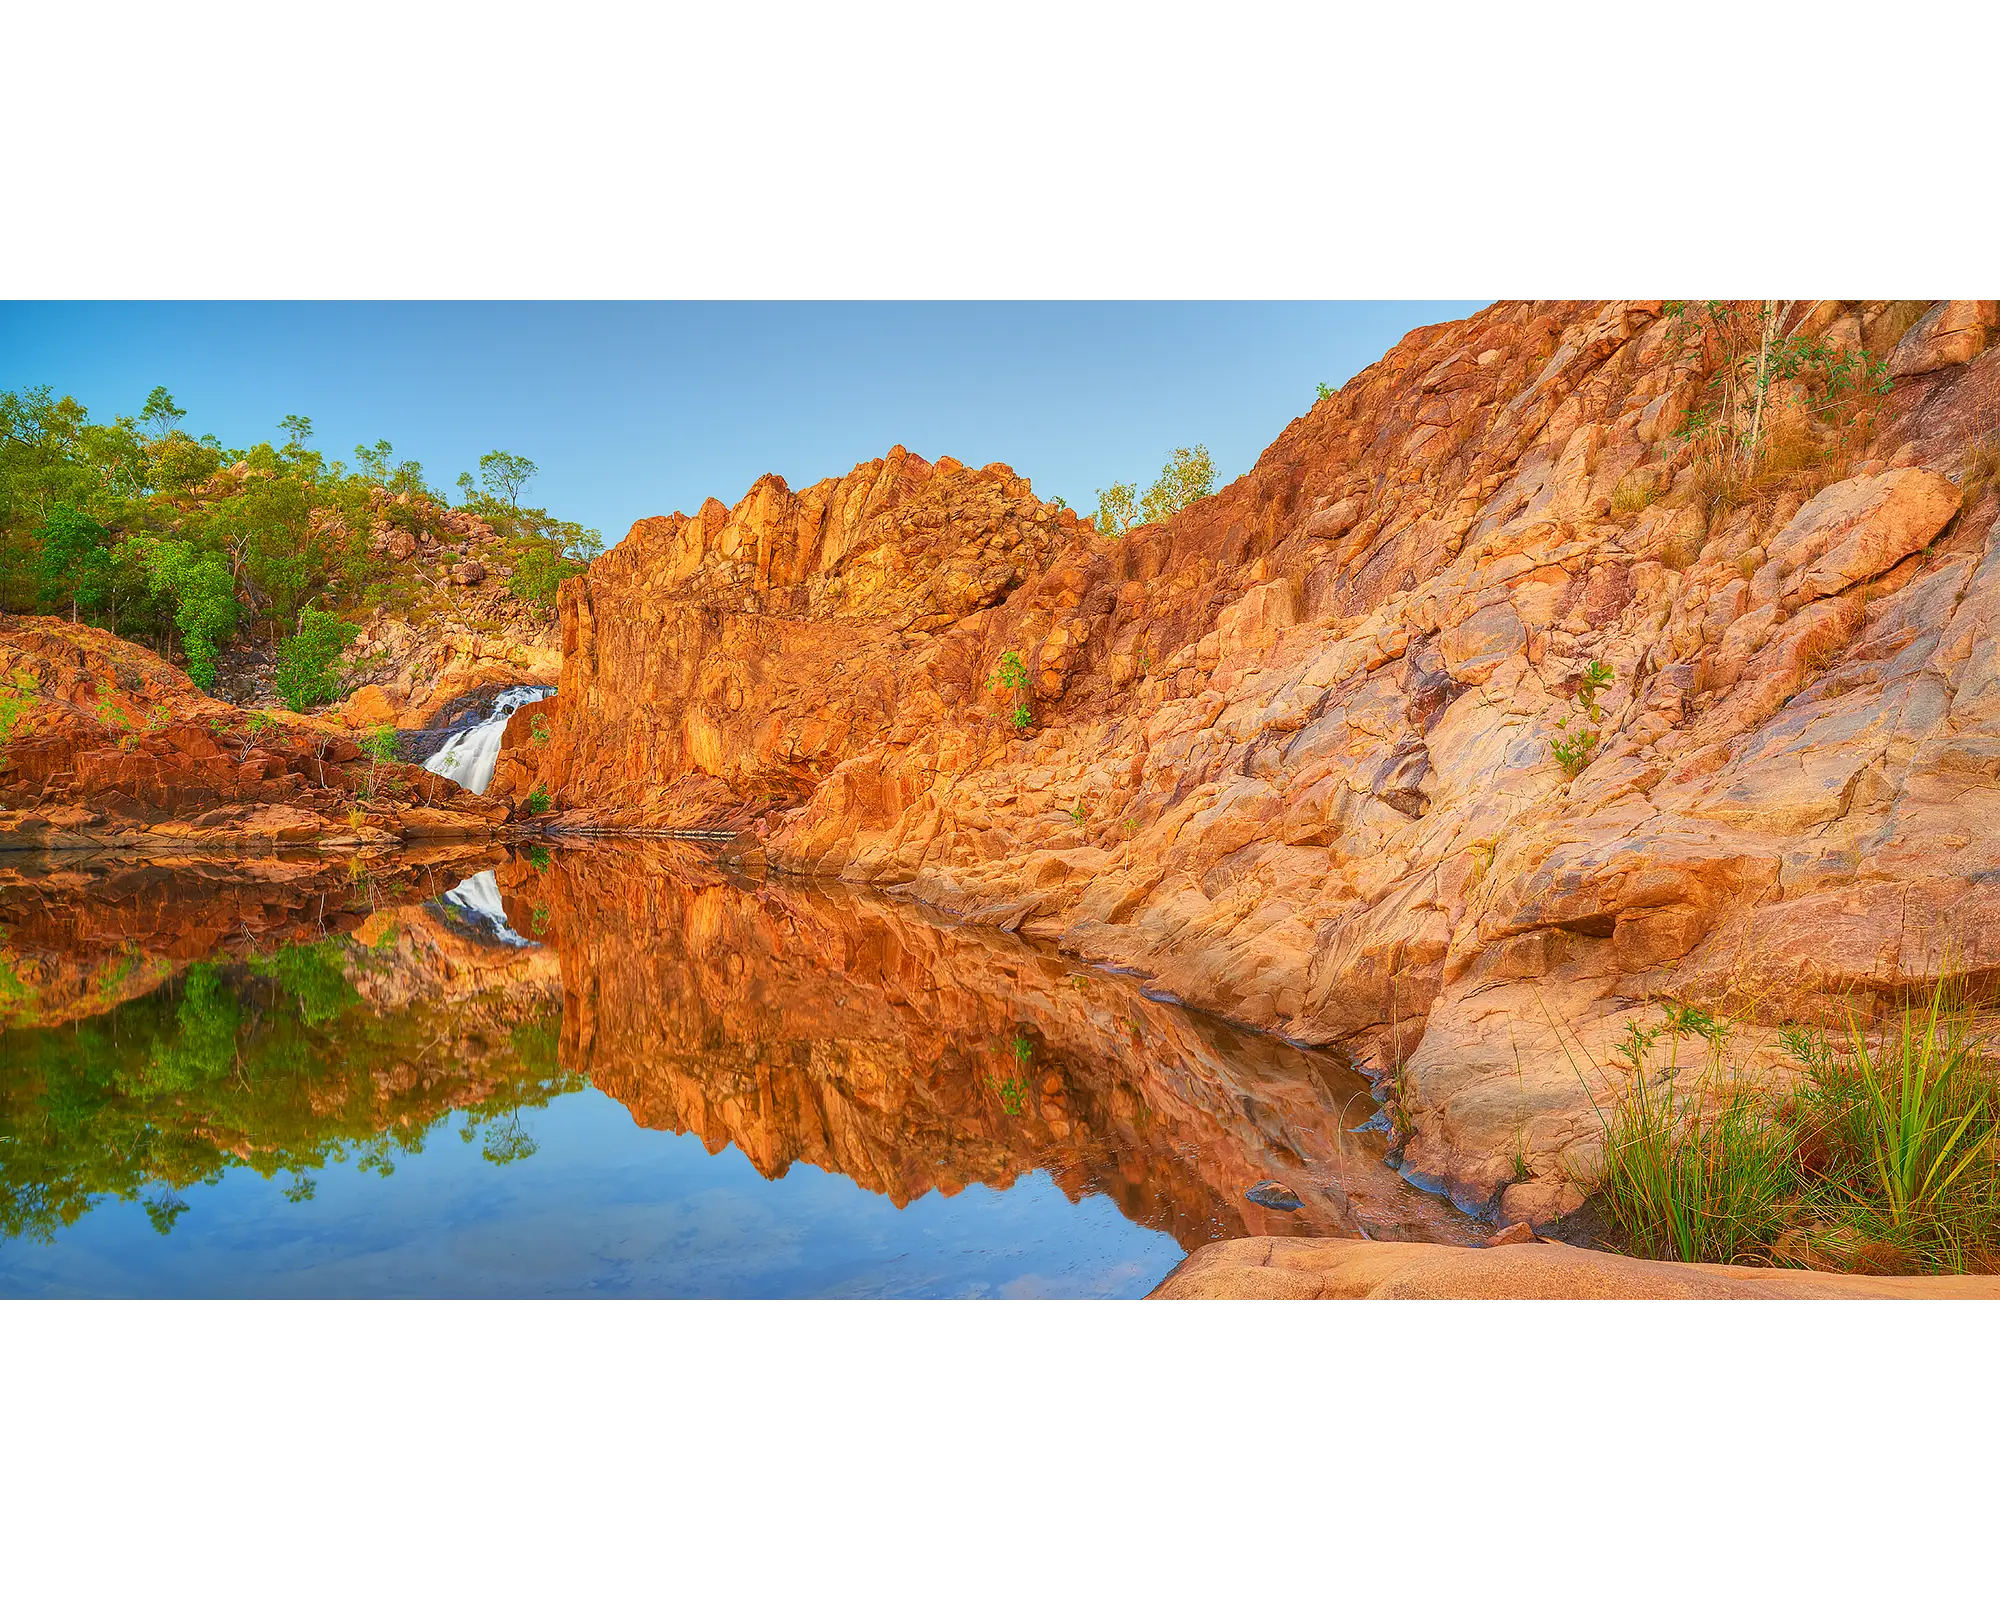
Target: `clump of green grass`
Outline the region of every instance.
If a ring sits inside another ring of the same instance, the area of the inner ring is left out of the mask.
[[[1609,1126],[1597,1193],[1605,1216],[1640,1255],[1684,1261],[1732,1261],[1763,1258],[1791,1222],[1785,1204],[1791,1190],[1790,1136],[1747,1089],[1732,1089],[1712,1111],[1700,1093],[1679,1094],[1671,1077],[1663,1085],[1650,1083],[1642,1071]]]
[[[1670,1007],[1667,1023],[1649,1031],[1633,1025],[1618,1052],[1635,1066],[1630,1088],[1605,1119],[1605,1155],[1591,1186],[1607,1221],[1635,1253],[1662,1258],[1899,1273],[1992,1271],[2000,1262],[2000,1076],[1976,1042],[1959,986],[1945,979],[1872,1032],[1853,1024],[1842,1038],[1793,1026],[1779,1036],[1801,1075],[1789,1093],[1760,1090],[1739,1081],[1727,1057],[1728,1025],[1692,1008]],[[1706,1040],[1710,1062],[1693,1089],[1682,1088],[1676,1049],[1683,1034]],[[1663,1032],[1672,1051],[1664,1072],[1648,1072],[1652,1051]]]

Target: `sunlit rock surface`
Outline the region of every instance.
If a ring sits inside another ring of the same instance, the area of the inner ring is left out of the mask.
[[[0,749],[0,851],[106,848],[164,853],[235,848],[260,851],[303,845],[357,847],[495,836],[506,822],[507,808],[471,794],[450,780],[395,761],[377,761],[332,724],[284,713],[252,713],[205,695],[183,673],[143,647],[98,629],[44,617],[0,620],[0,676],[13,714]]]
[[[1995,303],[1816,302],[1798,330],[1834,353],[1890,363],[1894,391],[1834,407],[1801,376],[1772,385],[1766,421],[1798,465],[1713,494],[1687,435],[1721,353],[1653,301],[1509,303],[1423,330],[1288,427],[1248,474],[1170,521],[1111,542],[1035,496],[1011,470],[891,455],[798,493],[766,478],[738,506],[649,521],[562,592],[565,662],[545,744],[510,724],[494,793],[550,788],[562,826],[761,829],[773,867],[863,880],[968,919],[1049,936],[1080,957],[1134,969],[1188,1002],[1306,1042],[1346,1042],[1400,1097],[1399,1151],[1410,1175],[1510,1220],[1568,1210],[1628,1067],[1611,1046],[1670,997],[1734,1012],[1750,1060],[1781,1021],[1825,1019],[1836,996],[1877,1005],[1956,962],[1981,981],[2000,974],[2000,556],[1991,452],[2000,392]],[[1555,759],[1554,742],[1588,730],[1598,741],[1573,777]],[[1611,671],[1590,721],[1577,698],[1593,661]]]

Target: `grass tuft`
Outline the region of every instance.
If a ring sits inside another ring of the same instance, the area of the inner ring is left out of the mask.
[[[1606,1151],[1591,1184],[1607,1221],[1634,1253],[1661,1258],[1898,1273],[1962,1272],[2000,1267],[2000,1087],[1993,1062],[1978,1048],[1959,986],[1947,977],[1871,1033],[1853,1024],[1842,1038],[1794,1026],[1780,1036],[1801,1075],[1786,1093],[1751,1087],[1731,1070],[1726,1025],[1673,1006],[1665,1027],[1632,1031],[1619,1053],[1634,1065],[1630,1086],[1604,1121]],[[1706,1040],[1710,1059],[1692,1089],[1678,1075],[1678,1041],[1686,1034]],[[1647,1070],[1661,1034],[1670,1052],[1664,1072]]]

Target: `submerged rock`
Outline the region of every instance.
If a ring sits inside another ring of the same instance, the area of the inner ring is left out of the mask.
[[[1246,1191],[1245,1197],[1258,1205],[1287,1213],[1302,1210],[1304,1202],[1288,1187],[1273,1180],[1266,1179],[1259,1182]]]

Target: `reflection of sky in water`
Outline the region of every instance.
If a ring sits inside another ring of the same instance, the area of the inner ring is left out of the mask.
[[[1026,1174],[1005,1192],[973,1186],[950,1198],[928,1193],[901,1210],[845,1178],[800,1165],[772,1184],[732,1147],[711,1157],[696,1138],[639,1128],[618,1103],[589,1088],[519,1116],[538,1151],[502,1168],[458,1137],[459,1115],[433,1128],[420,1155],[397,1153],[393,1176],[359,1172],[351,1161],[315,1172],[317,1195],[296,1205],[284,1200],[285,1177],[269,1183],[244,1168],[181,1195],[191,1206],[168,1237],[157,1235],[139,1204],[104,1201],[48,1244],[0,1239],[0,1295],[217,1296],[562,1296],[745,1297],[1142,1296],[1181,1258],[1173,1239],[1131,1223],[1101,1194],[1072,1204],[1045,1173]]]

